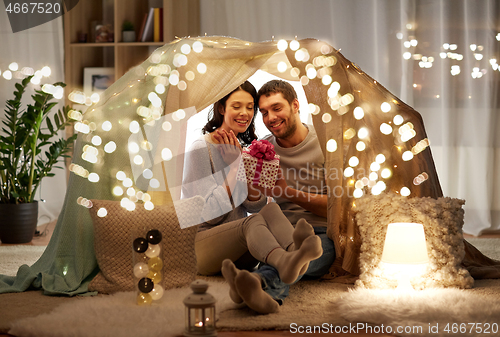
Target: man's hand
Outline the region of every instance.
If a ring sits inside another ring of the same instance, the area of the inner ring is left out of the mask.
[[[277,179],[275,185],[272,190],[272,195],[268,195],[268,196],[275,197],[282,196],[288,186],[284,176],[283,171],[281,167],[278,168]]]
[[[281,167],[279,167],[277,175],[277,179],[274,187],[271,189],[252,184],[248,184],[248,189],[252,195],[256,195],[260,193],[264,194],[266,197],[270,197],[274,198],[283,196],[284,191],[288,187],[282,171]]]
[[[315,214],[327,218],[327,195],[306,192],[297,190],[287,185],[281,166],[278,171],[277,181],[272,189],[268,189],[255,185],[249,185],[249,194],[252,195],[258,191],[266,196],[275,198],[279,197],[284,198],[294,203]]]

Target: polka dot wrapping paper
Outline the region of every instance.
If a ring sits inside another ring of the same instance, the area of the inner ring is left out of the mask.
[[[252,156],[248,149],[244,149],[241,156],[240,165],[237,174],[237,180],[242,181],[265,188],[273,188],[276,182],[279,166],[280,159],[279,155],[275,155],[273,160],[260,159]]]

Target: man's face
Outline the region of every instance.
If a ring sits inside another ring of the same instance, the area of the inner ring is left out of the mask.
[[[298,109],[299,107],[298,100],[294,100],[291,104],[285,99],[281,93],[272,93],[268,96],[262,95],[259,100],[259,110],[261,111],[264,124],[275,137],[279,139],[286,139],[292,136],[295,132],[297,128]]]

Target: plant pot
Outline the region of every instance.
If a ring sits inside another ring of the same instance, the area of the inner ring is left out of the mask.
[[[123,42],[135,42],[136,40],[136,36],[135,31],[124,31],[123,30],[122,35]]]
[[[10,204],[0,204],[0,242],[7,244],[15,244],[28,243],[32,241],[37,226],[38,214],[38,202],[36,201],[32,203]]]

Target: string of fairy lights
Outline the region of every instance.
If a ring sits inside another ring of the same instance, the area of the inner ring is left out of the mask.
[[[396,34],[396,38],[402,41],[402,45],[407,51],[403,52],[402,57],[406,60],[413,60],[417,61],[420,68],[428,69],[433,67],[434,62],[437,58],[457,61],[456,64],[450,65],[450,72],[452,76],[458,76],[461,72],[461,67],[458,63],[464,60],[464,54],[457,51],[460,47],[455,43],[443,43],[439,52],[430,52],[429,55],[424,55],[416,50],[419,42],[414,36],[410,36],[404,41],[404,34],[400,32]],[[40,84],[43,77],[49,77],[51,73],[50,67],[46,66],[39,70],[35,70],[31,67],[24,67],[20,70],[18,62],[11,62],[5,70],[0,69],[0,75],[4,80],[22,79],[28,76],[35,75],[31,82],[34,84]],[[94,93],[87,97],[82,91],[75,91],[71,93],[71,101],[89,106],[99,101],[99,94]],[[471,43],[468,47],[473,57],[477,61],[481,61],[485,58],[484,51],[485,47],[481,44]],[[473,79],[478,79],[488,73],[484,63],[482,65],[478,64],[473,67],[470,73]],[[495,56],[490,56],[487,60],[493,71],[500,71],[498,61]],[[174,64],[185,62],[185,58],[181,55],[179,60],[174,60]],[[278,67],[279,71],[286,69],[283,61]],[[495,39],[500,42],[500,33],[496,33]],[[405,26],[409,30],[413,29],[412,23]],[[289,46],[293,51],[296,45],[293,43]],[[284,43],[278,43],[278,49],[281,49]],[[192,47],[186,44],[185,50]],[[188,78],[194,74],[190,73],[186,77]],[[181,88],[185,85],[181,83]],[[300,50],[299,54],[304,52]]]
[[[17,62],[11,62],[5,70],[0,69],[0,73],[1,77],[5,80],[20,80],[25,78],[29,76],[33,76],[31,83],[35,85],[40,85],[43,78],[47,78],[51,76],[52,71],[49,66],[45,66],[40,69],[36,70],[34,68],[26,66],[21,68]],[[61,99],[63,96],[61,95],[55,98]]]
[[[500,71],[500,68],[496,56],[492,52],[489,58],[485,58],[485,47],[481,44],[472,43],[468,46],[462,49],[457,43],[443,43],[439,52],[434,51],[428,52],[426,56],[417,50],[419,43],[415,37],[411,36],[403,42],[403,46],[406,50],[402,55],[403,59],[417,61],[420,68],[429,69],[433,67],[434,63],[438,58],[442,60],[450,59],[453,63],[449,65],[451,76],[458,76],[462,71],[461,62],[468,64],[467,57],[471,57],[474,64],[470,70],[470,74],[473,79],[479,79],[488,73],[488,68],[491,67],[492,71]],[[403,41],[403,33],[397,33],[396,38]],[[500,33],[496,33],[495,39],[500,42]],[[412,25],[408,23],[407,28],[412,30]],[[464,49],[466,54],[457,50]],[[412,85],[416,88],[418,84]]]

